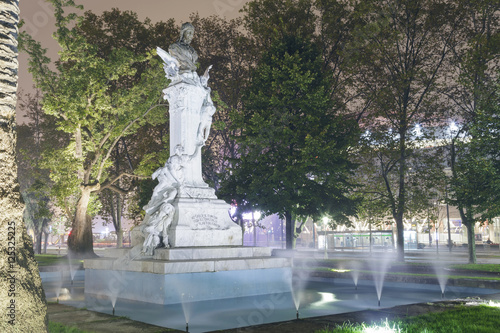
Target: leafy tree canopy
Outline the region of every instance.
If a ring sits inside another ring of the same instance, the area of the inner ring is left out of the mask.
[[[221,190],[227,198],[237,200],[239,205],[249,205],[265,214],[279,213],[282,217],[288,215],[317,217],[328,214],[339,221],[347,221],[347,215],[355,214],[355,203],[346,196],[353,186],[347,181],[347,177],[354,167],[347,159],[348,151],[357,133],[356,123],[338,115],[339,111],[333,107],[329,94],[328,76],[321,70],[322,64],[318,49],[314,44],[294,36],[287,36],[282,39],[276,39],[271,46],[263,55],[245,95],[243,112],[232,114],[236,126],[242,129],[242,133],[236,139],[240,146],[241,157],[233,162],[231,173]]]

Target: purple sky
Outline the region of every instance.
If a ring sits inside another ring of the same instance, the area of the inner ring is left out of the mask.
[[[248,0],[75,0],[76,3],[84,5],[84,10],[90,10],[98,14],[113,8],[118,8],[123,11],[128,10],[136,12],[142,21],[148,16],[153,22],[162,21],[174,18],[179,24],[188,20],[190,13],[197,12],[203,17],[214,15],[224,16],[229,19],[237,17],[240,10]],[[54,23],[52,6],[44,0],[20,0],[21,19],[25,21],[24,30],[28,31],[35,39],[42,42],[43,47],[48,48],[48,56],[54,60],[57,56],[58,45],[53,40],[51,36],[54,30]],[[19,88],[25,90],[31,90],[32,84],[32,78],[27,69],[28,63],[27,56],[21,52],[19,59]],[[18,122],[23,122],[22,116],[18,116]]]

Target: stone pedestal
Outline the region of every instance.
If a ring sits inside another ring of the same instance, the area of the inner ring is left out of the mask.
[[[86,259],[84,263],[85,271],[85,293],[103,296],[116,297],[131,300],[160,304],[170,304],[239,297],[286,292],[290,292],[292,275],[290,258],[271,257],[271,248],[243,247],[192,247],[188,248],[157,249],[152,258],[145,258],[138,260],[124,261],[116,258],[124,258],[131,249],[111,249],[105,252],[109,257],[94,259]]]
[[[241,227],[233,222],[229,216],[229,210],[230,206],[221,200],[194,198],[186,198],[180,197],[173,202],[176,209],[174,219],[169,231],[169,242],[172,247],[214,246],[233,246],[242,245],[242,234]]]
[[[232,221],[229,215],[230,206],[222,200],[181,196],[175,199],[173,203],[175,210],[175,214],[168,233],[168,241],[171,247],[204,247],[211,246],[215,247],[226,246],[242,246],[242,231],[241,227]],[[144,237],[137,226],[132,232],[132,247],[144,243]]]

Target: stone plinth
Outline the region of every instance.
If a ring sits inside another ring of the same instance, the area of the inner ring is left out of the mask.
[[[172,203],[175,208],[175,213],[170,227],[168,233],[168,241],[171,247],[204,247],[211,246],[215,247],[226,246],[242,246],[242,228],[232,221],[229,215],[229,210],[230,206],[222,200],[199,197],[178,197]],[[138,228],[134,228],[132,232],[132,246],[138,245],[144,243],[144,237]],[[194,190],[190,193],[195,194]],[[155,252],[161,249],[157,248]]]
[[[241,227],[233,222],[229,215],[229,205],[222,200],[205,199],[197,198],[179,198],[174,201],[174,206],[176,210],[172,224],[169,230],[169,242],[172,247],[219,246],[238,246],[242,245],[242,234]]]
[[[258,295],[272,293],[289,292],[291,283],[291,258],[271,257],[271,249],[267,248],[245,247],[193,247],[187,248],[157,249],[153,257],[136,260],[126,261],[116,258],[127,254],[128,249],[113,249],[105,252],[113,257],[85,260],[85,293],[111,296],[114,292],[119,298],[160,304],[172,304],[187,301],[197,301]]]

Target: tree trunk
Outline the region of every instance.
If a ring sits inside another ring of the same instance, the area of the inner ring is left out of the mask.
[[[47,332],[48,321],[46,300],[40,277],[37,263],[34,259],[33,244],[28,235],[23,220],[23,206],[17,179],[17,167],[15,155],[16,135],[16,120],[15,116],[18,66],[17,55],[17,42],[19,14],[18,0],[5,0],[0,3],[0,46],[2,53],[0,61],[0,229],[0,288],[2,295],[0,299],[0,306],[2,313],[0,324],[0,332]]]
[[[42,231],[41,231],[35,235],[36,245],[35,244],[36,248],[35,253],[37,254],[41,254],[41,250],[42,236]]]
[[[295,228],[291,213],[287,211],[286,213],[285,211],[285,219],[286,227],[285,229],[286,233],[285,238],[286,236],[286,249],[294,249],[294,234]]]
[[[119,248],[123,247],[123,240],[122,219],[122,199],[120,194],[116,194],[117,198],[117,206],[116,217],[115,230],[117,237],[117,248]]]
[[[397,261],[402,262],[404,262],[404,228],[403,217],[401,216],[396,219],[397,243],[396,242],[397,252]]]
[[[43,253],[45,254],[47,253],[47,249],[49,234],[48,232],[44,232],[44,244]]]
[[[87,209],[90,200],[91,190],[89,187],[82,186],[82,191],[81,196],[77,204],[75,216],[73,220],[71,233],[68,239],[68,246],[69,254],[75,257],[81,258],[94,257],[96,256],[93,250],[92,220],[87,213]]]
[[[462,223],[466,226],[467,230],[468,251],[468,261],[471,265],[476,263],[476,257],[475,236],[475,224],[474,222],[470,223],[468,220],[466,223]]]

